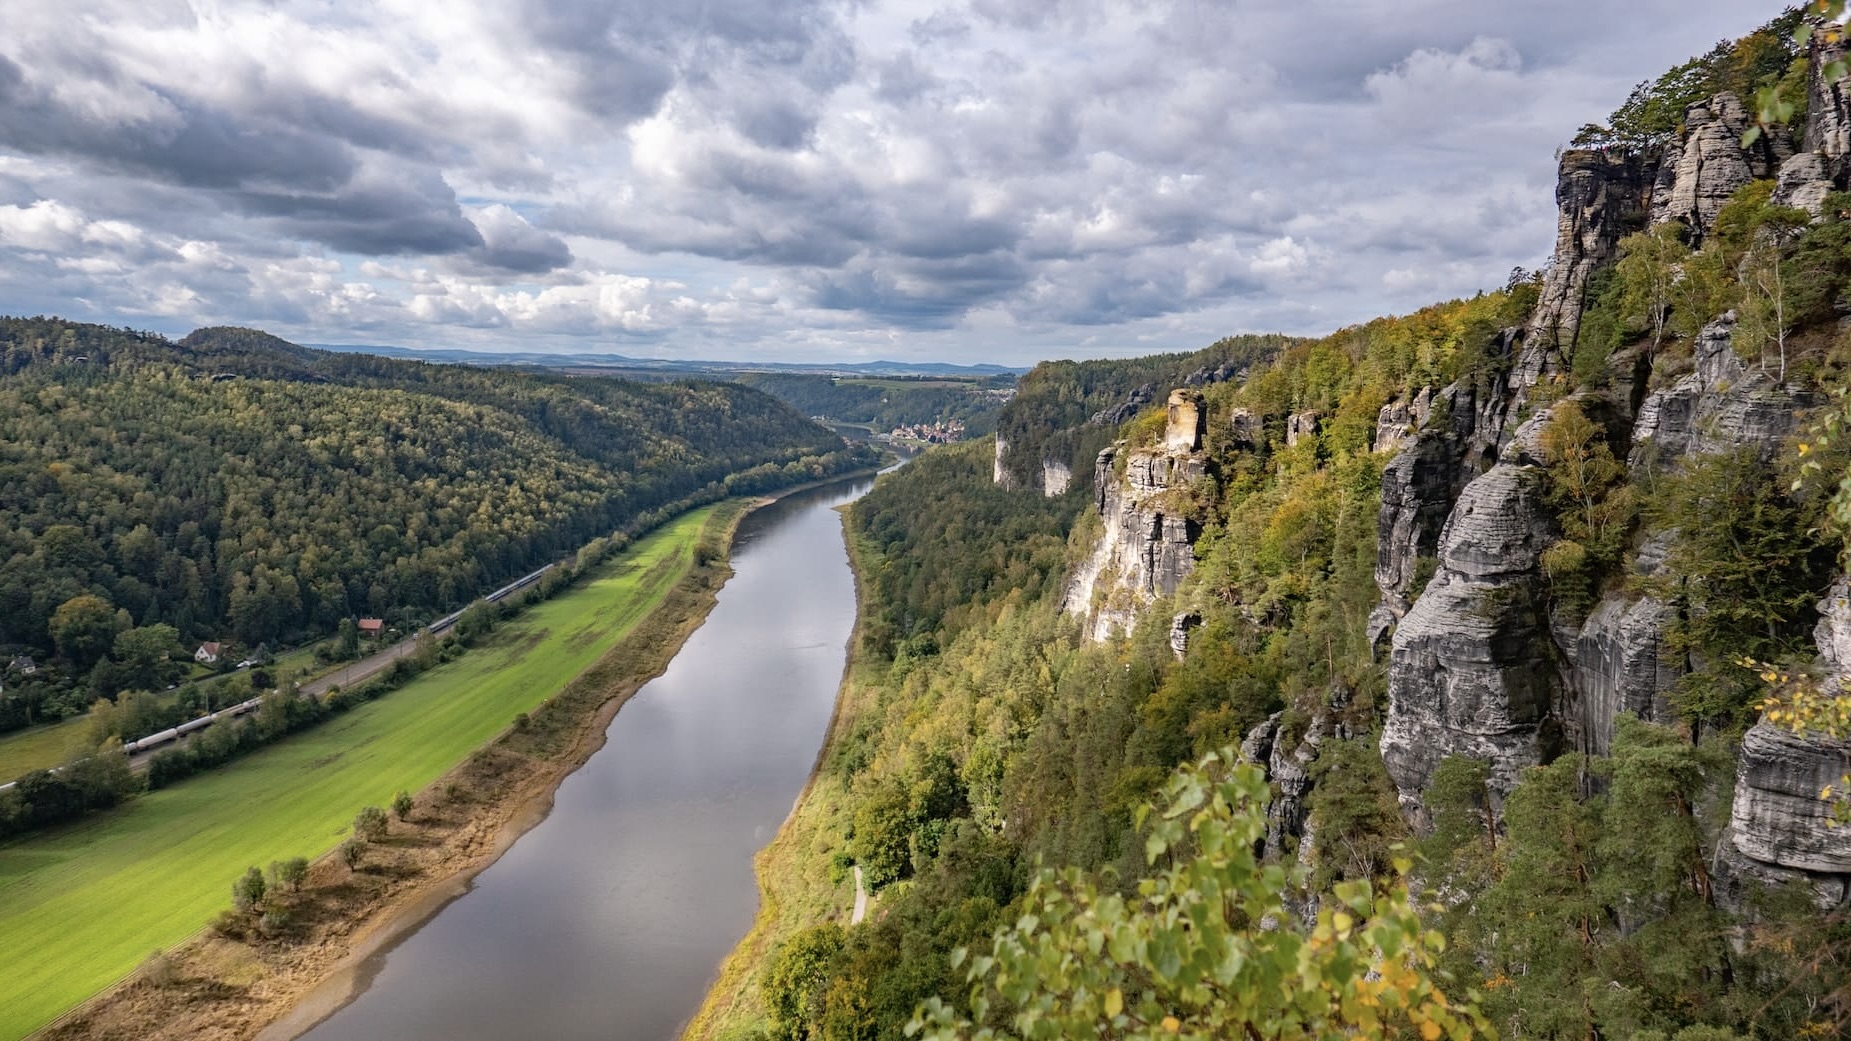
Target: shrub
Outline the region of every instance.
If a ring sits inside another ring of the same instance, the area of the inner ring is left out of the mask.
[[[233,883],[232,892],[234,906],[239,912],[248,913],[261,906],[266,892],[266,882],[263,872],[253,865]]]
[[[375,842],[384,838],[388,832],[389,822],[385,811],[376,806],[366,806],[356,816],[353,823],[353,833],[369,842]]]
[[[394,795],[391,806],[393,815],[402,821],[408,820],[414,807],[414,802],[412,797],[408,792],[401,790]]]

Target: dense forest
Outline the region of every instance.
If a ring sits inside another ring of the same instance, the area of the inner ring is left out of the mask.
[[[805,809],[798,844],[840,875],[850,865],[878,892],[876,911],[853,928],[827,916],[787,930],[762,967],[755,1010],[733,1029],[806,1040],[913,1036],[1299,1036],[1338,1021],[1341,1035],[1726,1041],[1843,1036],[1851,1026],[1851,917],[1843,904],[1844,874],[1782,884],[1780,874],[1730,868],[1727,831],[1743,738],[1783,666],[1807,674],[1819,609],[1846,547],[1850,469],[1826,390],[1843,386],[1851,342],[1841,332],[1851,294],[1851,194],[1826,196],[1810,213],[1777,203],[1770,176],[1749,179],[1690,226],[1634,211],[1584,294],[1561,295],[1580,319],[1579,334],[1536,318],[1562,273],[1515,272],[1504,289],[1309,340],[1225,341],[1199,356],[1041,366],[997,422],[1005,473],[1022,491],[1002,492],[979,445],[935,451],[887,478],[849,512],[865,586],[860,666],[845,687],[842,720]],[[1459,629],[1496,621],[1490,640],[1512,644],[1581,631],[1598,605],[1662,604],[1660,689],[1607,716],[1607,737],[1542,734],[1543,761],[1502,777],[1494,757],[1446,756],[1410,808],[1380,745],[1391,702],[1389,639],[1378,606],[1397,581],[1415,601],[1471,576],[1445,573],[1436,533],[1401,576],[1385,541],[1405,537],[1384,518],[1389,463],[1407,452],[1445,508],[1496,466],[1515,475],[1513,499],[1544,549],[1521,585],[1473,587]],[[1152,500],[1192,532],[1193,567],[1174,593],[1144,602],[1130,635],[1089,642],[1066,600],[1066,582],[1102,536],[1083,501],[1034,494],[1043,459],[1080,460],[1111,441],[1162,453],[1168,387],[1192,385],[1206,417],[1201,478]],[[1807,61],[1789,40],[1792,18],[1720,47],[1641,87],[1591,140],[1618,149],[1659,149],[1684,129],[1684,107],[1725,89],[1742,94],[1806,81]],[[1665,435],[1667,410],[1701,393],[1786,420]],[[1325,969],[1319,955],[1366,923],[1424,954]],[[1457,1019],[1401,1009],[1387,1018],[1387,998],[1444,992]],[[1334,980],[1359,987],[1360,964],[1394,967],[1368,986],[1322,1003]],[[1304,988],[1289,1000],[1227,986],[1234,978]],[[1516,402],[1500,438],[1482,433],[1501,401]],[[1267,947],[1280,935],[1303,935],[1298,962]],[[1211,885],[1253,888],[1196,900]]]
[[[671,504],[773,488],[868,464],[871,457],[762,392],[696,380],[649,384],[400,361],[307,349],[246,329],[204,328],[182,340],[48,319],[3,319],[0,330],[0,650],[35,660],[36,674],[13,668],[0,726],[88,705],[93,696],[151,683],[151,663],[211,640],[251,647],[333,632],[342,619],[368,614],[402,625],[431,617],[614,530],[649,522]]]
[[[996,415],[1015,383],[1014,377],[998,376],[980,378],[835,376],[805,373],[740,373],[729,374],[726,379],[760,389],[786,402],[804,414],[847,423],[864,424],[883,432],[903,424],[920,424],[956,420],[964,424],[967,436],[980,437],[993,432]]]

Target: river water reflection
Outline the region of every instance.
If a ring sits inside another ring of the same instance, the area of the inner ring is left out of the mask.
[[[715,608],[662,675],[645,686],[616,714],[606,745],[560,787],[552,814],[477,878],[471,890],[366,968],[367,992],[303,1036],[311,1041],[502,1041],[506,1039],[669,1041],[694,1012],[719,962],[749,927],[757,903],[751,856],[774,835],[806,780],[829,719],[854,618],[854,589],[835,507],[862,495],[871,483],[863,478],[788,497],[745,518],[733,554],[734,575],[720,592]]]

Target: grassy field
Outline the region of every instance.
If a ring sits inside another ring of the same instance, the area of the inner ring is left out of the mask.
[[[314,857],[338,844],[361,805],[385,805],[395,791],[422,789],[590,665],[649,613],[692,565],[694,545],[714,512],[711,506],[676,519],[603,568],[595,577],[505,623],[485,644],[388,695],[218,771],[142,796],[123,808],[59,831],[0,846],[0,1039],[20,1038],[130,971],[152,950],[180,942],[229,905],[231,881],[245,866],[298,855]]]

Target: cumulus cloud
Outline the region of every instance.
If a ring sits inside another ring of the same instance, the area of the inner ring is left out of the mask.
[[[665,353],[810,356],[870,353],[993,359],[1189,347],[1241,329],[1313,332],[1500,283],[1511,265],[1538,263],[1552,239],[1551,150],[1580,123],[1601,117],[1637,81],[1752,25],[1726,0],[1495,6],[1463,0],[1157,0],[740,0],[725,4],[665,4],[650,0],[468,0],[339,7],[307,3],[150,4],[127,0],[16,0],[0,45],[0,301],[7,308],[131,322],[268,324],[300,339],[520,347],[530,337],[579,348],[613,340]]]

